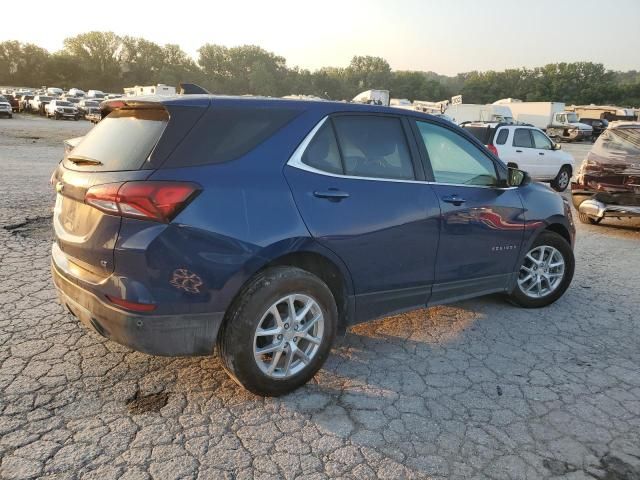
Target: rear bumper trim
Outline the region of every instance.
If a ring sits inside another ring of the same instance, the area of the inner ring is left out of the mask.
[[[213,353],[217,334],[225,312],[199,314],[151,315],[139,315],[123,311],[108,304],[92,293],[73,283],[58,271],[54,263],[52,263],[52,274],[60,302],[84,325],[104,337],[143,353],[165,356],[185,356],[208,355]]]
[[[594,199],[589,199],[582,202],[579,207],[579,211],[589,216],[598,218],[609,217],[633,217],[640,216],[640,206],[610,205]]]

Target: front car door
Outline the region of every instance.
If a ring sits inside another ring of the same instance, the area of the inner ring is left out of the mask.
[[[433,178],[432,188],[439,199],[442,214],[441,218],[440,239],[436,264],[435,277],[430,304],[442,303],[493,292],[505,291],[511,283],[523,239],[524,223],[524,211],[521,199],[516,188],[501,187],[501,180],[506,174],[506,168],[495,161],[474,143],[453,129],[443,125],[422,121],[415,121],[416,133],[422,144],[427,174]]]
[[[519,169],[526,171],[530,174],[532,178],[538,179],[542,178],[543,170],[540,166],[540,162],[538,153],[534,145],[530,128],[521,127],[523,128],[516,128],[513,135],[512,146],[515,152],[514,161],[517,165]]]
[[[542,179],[552,179],[556,177],[562,164],[555,150],[553,150],[553,142],[541,131],[534,129],[530,130],[533,139],[534,147],[537,152],[538,158],[538,167],[540,172],[539,177]]]
[[[423,169],[407,120],[401,116],[385,115],[339,114],[324,119],[307,137],[293,155],[285,169],[285,175],[290,185],[297,205],[312,236],[342,259],[351,273],[356,297],[356,321],[361,321],[393,312],[426,305],[434,278],[435,261],[438,244],[440,211],[437,198],[425,180]]]

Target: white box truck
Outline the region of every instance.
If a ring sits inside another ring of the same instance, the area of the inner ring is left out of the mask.
[[[459,125],[464,123],[481,121],[486,122],[504,122],[509,123],[513,122],[512,113],[508,105],[484,104],[449,104],[444,113],[453,119],[453,122]]]
[[[504,99],[493,103],[497,105],[505,105],[510,107],[514,120],[521,123],[530,124],[545,131],[548,136],[556,140],[566,140],[571,141],[585,139],[591,139],[593,132],[592,127],[586,124],[580,123],[578,115],[574,112],[567,111],[564,103],[560,102],[524,102],[512,99]]]

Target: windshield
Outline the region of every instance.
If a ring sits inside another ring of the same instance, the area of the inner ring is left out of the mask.
[[[97,107],[99,105],[98,102],[84,102],[84,106],[91,107]]]
[[[69,102],[63,101],[57,101],[56,104],[58,106],[71,106],[73,105]]]
[[[39,99],[41,101],[51,101],[52,99],[52,97],[48,96],[40,96]]]
[[[567,121],[570,123],[578,123],[579,121],[578,115],[574,113],[568,113],[567,116]]]

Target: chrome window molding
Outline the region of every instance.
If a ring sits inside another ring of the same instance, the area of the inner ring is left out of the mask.
[[[302,162],[302,157],[307,148],[319,130],[325,123],[329,117],[325,115],[307,135],[296,149],[287,162],[287,165],[298,169],[325,176],[339,178],[361,180],[386,182],[433,185],[442,185],[471,188],[481,188],[499,190],[510,190],[518,187],[501,187],[477,185],[458,184],[450,183],[400,179],[393,179],[377,177],[367,177],[339,174],[318,169],[308,165]]]

